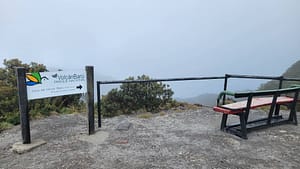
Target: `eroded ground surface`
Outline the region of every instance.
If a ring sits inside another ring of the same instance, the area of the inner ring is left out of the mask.
[[[249,140],[244,140],[237,137],[220,131],[219,129],[221,114],[215,113],[209,108],[202,108],[198,110],[189,110],[179,113],[168,113],[163,116],[158,115],[149,119],[143,119],[132,116],[121,116],[109,119],[103,119],[103,129],[97,129],[97,133],[92,137],[87,137],[87,121],[85,115],[78,114],[74,115],[51,116],[46,119],[33,121],[31,123],[31,130],[32,139],[43,139],[48,143],[22,155],[11,152],[10,149],[13,144],[21,140],[20,127],[18,126],[12,129],[0,133],[0,168],[14,169],[27,168],[37,169],[70,168],[74,169],[79,168],[127,168],[173,168],[177,169],[190,168],[252,168],[263,169],[276,168],[280,169],[285,168],[300,168],[300,127],[293,125],[283,125],[248,133]],[[124,121],[132,124],[129,130],[116,130],[117,126]]]

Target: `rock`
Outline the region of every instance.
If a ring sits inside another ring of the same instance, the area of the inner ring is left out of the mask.
[[[129,130],[132,124],[132,122],[131,124],[128,120],[124,120],[118,124],[116,128],[116,130],[125,130],[125,131]]]
[[[280,133],[287,133],[287,131],[285,130],[279,130]]]
[[[124,140],[118,140],[114,143],[117,144],[128,144],[130,142],[126,139],[122,139]]]

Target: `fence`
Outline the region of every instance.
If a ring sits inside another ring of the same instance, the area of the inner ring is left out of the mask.
[[[126,80],[106,81],[97,81],[97,101],[98,121],[98,127],[101,127],[101,85],[114,84],[133,83],[150,83],[159,82],[178,81],[193,81],[212,80],[217,80],[224,79],[224,90],[227,90],[228,84],[228,79],[232,78],[243,79],[252,79],[271,80],[275,80],[279,81],[279,83],[278,88],[281,89],[283,85],[283,81],[295,81],[300,82],[300,79],[294,78],[286,78],[282,76],[261,76],[243,75],[225,74],[225,76],[202,77],[198,77],[178,78],[170,78],[160,79],[140,80]]]

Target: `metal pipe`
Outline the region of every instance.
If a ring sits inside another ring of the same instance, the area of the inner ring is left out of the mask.
[[[299,81],[300,83],[300,79],[294,78],[284,78],[283,76],[283,80],[286,81]]]
[[[225,74],[224,87],[224,91],[228,90],[227,89],[228,81],[229,75],[227,74]],[[223,106],[225,104],[226,98],[226,93],[223,97],[222,104]]]
[[[100,86],[101,88],[100,84],[101,85],[98,81],[97,84],[97,104],[98,118],[98,128],[101,128],[102,124],[101,126],[101,90]]]
[[[124,80],[108,81],[99,81],[100,84],[111,84],[128,83],[140,83],[157,82],[174,81],[183,81],[200,80],[211,80],[220,79],[224,79],[224,76],[219,76],[217,77],[196,77],[180,78],[175,78],[159,79],[142,80]]]
[[[281,76],[263,76],[247,75],[240,75],[228,74],[228,76],[227,74],[228,78],[239,78],[254,79],[265,79],[276,80],[280,80]]]

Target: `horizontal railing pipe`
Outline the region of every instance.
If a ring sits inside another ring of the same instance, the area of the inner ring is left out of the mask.
[[[196,77],[180,78],[175,78],[159,79],[142,80],[124,80],[108,81],[99,81],[96,83],[101,84],[111,84],[128,83],[141,83],[158,82],[175,81],[183,81],[200,80],[210,80],[223,79],[226,77],[222,76],[218,76],[214,77]]]
[[[254,79],[259,79],[274,80],[279,80],[283,77],[281,76],[262,76],[246,75],[240,75],[230,74],[226,74],[228,78],[239,78]]]
[[[214,77],[197,77],[179,78],[175,78],[159,79],[141,80],[123,80],[105,81],[97,81],[97,84],[112,84],[129,83],[140,83],[157,82],[176,81],[182,81],[201,80],[212,80],[223,79],[226,77],[222,76],[216,76]],[[300,79],[294,78],[287,78],[280,76],[261,76],[243,75],[227,74],[225,75],[229,78],[237,78],[254,79],[258,79],[275,80],[279,80],[281,79],[285,81],[299,81],[300,83]]]
[[[284,81],[296,81],[300,82],[300,79],[294,78],[283,78]]]

